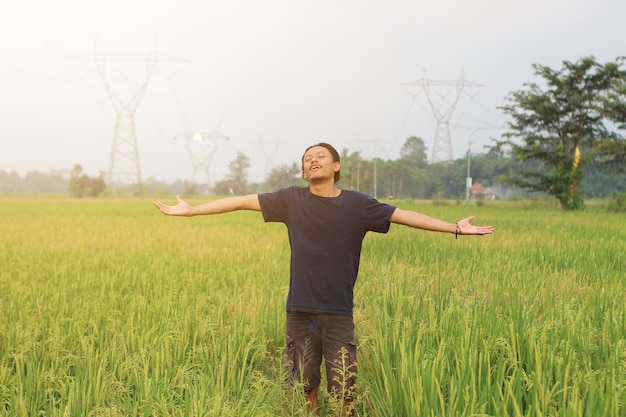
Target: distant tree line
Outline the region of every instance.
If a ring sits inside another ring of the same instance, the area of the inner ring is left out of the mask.
[[[507,104],[499,108],[509,117],[507,133],[493,141],[493,146],[484,153],[471,155],[471,176],[474,182],[490,188],[500,197],[545,195],[555,198],[565,210],[583,209],[584,199],[614,197],[626,193],[626,139],[623,134],[626,127],[626,70],[622,67],[626,58],[618,57],[614,62],[600,63],[593,57],[584,57],[576,62],[564,61],[560,70],[537,64],[533,65],[538,81],[525,83],[520,90],[511,92],[506,98]],[[397,160],[365,159],[360,152],[341,149],[342,171],[340,186],[365,192],[376,197],[431,199],[462,199],[466,194],[467,156],[452,161],[433,163],[427,161],[427,149],[421,137],[407,137]],[[83,173],[81,165],[75,165],[68,180],[57,174],[45,174],[34,170],[21,179],[16,173],[0,172],[0,194],[68,193],[77,197],[95,196],[110,193],[114,187],[106,183],[103,175],[93,178]],[[245,154],[239,152],[229,166],[229,173],[214,185],[213,192],[220,195],[269,191],[292,185],[302,184],[299,160],[272,169],[262,183],[249,183],[248,176],[250,161]],[[206,190],[208,186],[180,181],[168,184],[149,178],[141,184],[135,184],[129,192],[133,195],[160,194],[199,194],[197,190]]]
[[[475,156],[471,175],[484,186],[499,187],[501,197],[521,191],[533,195],[545,195],[555,198],[565,210],[583,209],[585,198],[601,198],[624,193],[626,169],[626,71],[623,67],[626,57],[618,57],[614,62],[600,63],[591,55],[574,62],[564,61],[560,70],[537,64],[533,65],[538,81],[525,83],[521,90],[510,92],[506,98],[507,104],[500,108],[509,119],[508,132],[495,141],[488,153]],[[374,195],[420,198],[459,198],[466,187],[465,162],[461,159],[445,163],[428,164],[423,139],[412,137],[405,142],[399,160],[387,161],[380,159],[366,160],[357,152],[342,151],[342,186],[367,192]],[[277,169],[292,172],[295,167],[286,166]],[[277,170],[269,178],[284,178]]]
[[[464,199],[466,194],[467,156],[446,162],[428,163],[427,158],[427,149],[422,139],[414,136],[406,139],[398,159],[363,158],[360,152],[344,148],[340,150],[342,166],[339,187],[358,190],[380,198],[451,199]],[[115,194],[105,180],[103,172],[97,178],[86,175],[80,165],[74,165],[69,178],[58,173],[29,172],[23,178],[14,172],[0,171],[0,194],[69,194],[75,197],[89,197]],[[248,176],[251,165],[248,157],[240,152],[229,165],[228,173],[213,185],[213,194],[219,195],[256,193],[275,190],[283,187],[306,184],[301,177],[301,166],[299,161],[284,164],[269,171],[264,182],[250,182]],[[478,183],[495,191],[500,198],[525,197],[548,194],[509,185],[506,180],[511,170],[519,165],[512,151],[492,147],[483,153],[471,153],[470,158],[472,183]],[[609,172],[591,163],[586,168],[586,174],[578,187],[586,198],[608,198],[626,192],[626,174]],[[206,186],[188,181],[178,180],[170,182],[149,178],[142,183],[120,193],[126,195],[193,195],[203,194]]]

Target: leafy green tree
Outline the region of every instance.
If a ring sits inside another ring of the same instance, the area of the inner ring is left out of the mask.
[[[429,197],[434,198],[460,198],[462,190],[460,181],[456,180],[454,173],[455,171],[454,163],[450,161],[438,162],[434,163],[429,166],[429,174],[433,180],[433,183],[431,193]]]
[[[415,136],[411,136],[405,140],[400,152],[400,159],[388,161],[377,160],[377,176],[378,190],[380,195],[392,196],[396,198],[429,198],[438,180],[429,174],[429,168],[427,160],[426,148],[422,139]]]
[[[580,187],[575,187],[583,179],[584,165],[603,158],[607,166],[618,167],[626,154],[625,138],[615,129],[623,128],[626,120],[625,90],[626,72],[622,68],[623,59],[603,64],[598,63],[594,57],[585,57],[574,63],[564,60],[562,69],[557,70],[538,64],[533,65],[535,75],[542,79],[544,86],[534,83],[524,83],[524,89],[510,93],[507,98],[509,104],[500,108],[513,120],[508,123],[510,131],[503,136],[503,140],[496,142],[498,149],[509,145],[518,164],[506,175],[506,183],[533,191],[543,192],[556,197],[564,210],[582,209],[583,201]],[[582,153],[581,165],[575,167],[577,147]]]
[[[613,196],[620,193],[626,193],[626,173],[621,174],[609,172],[604,172],[597,169],[596,165],[586,166],[585,177],[583,183],[586,198],[604,198]]]
[[[410,175],[411,163],[407,160],[399,160],[395,161],[388,161],[382,166],[380,171],[379,182],[381,186],[381,195],[385,195],[389,197],[400,198],[407,196],[408,184],[410,181]]]
[[[359,151],[349,153],[348,149],[344,149],[340,152],[341,166],[341,172],[340,187],[360,191],[364,191],[364,185],[373,183],[373,175],[371,178],[367,178],[372,171],[366,165],[370,164],[361,155]]]

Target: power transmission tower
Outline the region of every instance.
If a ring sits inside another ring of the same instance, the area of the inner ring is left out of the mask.
[[[436,128],[432,151],[431,162],[450,161],[453,157],[449,123],[453,112],[465,87],[483,87],[484,85],[464,79],[463,70],[459,79],[455,80],[437,80],[427,79],[425,72],[423,78],[413,81],[400,84],[406,86],[418,86],[422,88],[434,114],[436,119]],[[437,107],[432,98],[431,87],[455,87],[456,94],[448,108],[442,110]]]
[[[274,160],[275,156],[281,145],[285,143],[284,141],[280,140],[276,140],[270,141],[261,139],[260,144],[262,151],[265,157],[265,176],[267,177],[270,171],[270,170],[274,168]]]
[[[222,120],[221,118],[217,125],[212,131],[207,133],[190,130],[186,130],[184,134],[176,136],[174,139],[184,139],[187,152],[191,161],[193,169],[192,180],[194,183],[207,185],[206,192],[209,193],[213,188],[213,183],[211,175],[211,165],[218,147],[218,141],[221,139],[229,140],[229,138],[220,133],[220,128]]]
[[[184,61],[181,59],[160,53],[155,49],[146,53],[128,54],[104,52],[97,47],[94,53],[71,58],[71,60],[94,60],[101,79],[116,112],[116,119],[107,175],[107,181],[113,188],[117,184],[140,184],[142,179],[134,118],[135,112],[148,85],[157,63],[163,61]],[[137,77],[137,65],[143,66],[145,71]],[[118,63],[118,67],[112,68],[110,63]],[[123,69],[120,69],[121,63],[126,63]],[[111,72],[116,71],[117,79]],[[121,91],[124,86],[126,91]]]

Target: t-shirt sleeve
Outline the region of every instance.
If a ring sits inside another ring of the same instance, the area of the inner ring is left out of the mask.
[[[285,189],[281,189],[274,192],[266,193],[260,193],[258,196],[263,217],[265,222],[285,222],[287,215],[287,209],[288,191]]]
[[[384,203],[381,203],[372,197],[366,195],[366,200],[364,214],[364,221],[367,230],[380,233],[388,233],[390,226],[390,218],[397,207]]]

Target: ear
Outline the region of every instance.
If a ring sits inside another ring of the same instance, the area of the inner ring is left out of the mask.
[[[339,163],[338,161],[333,163],[333,171],[336,172],[340,171],[340,164],[341,166],[340,161]]]
[[[307,181],[308,181],[308,177],[305,173],[304,168],[302,171],[302,178]]]

